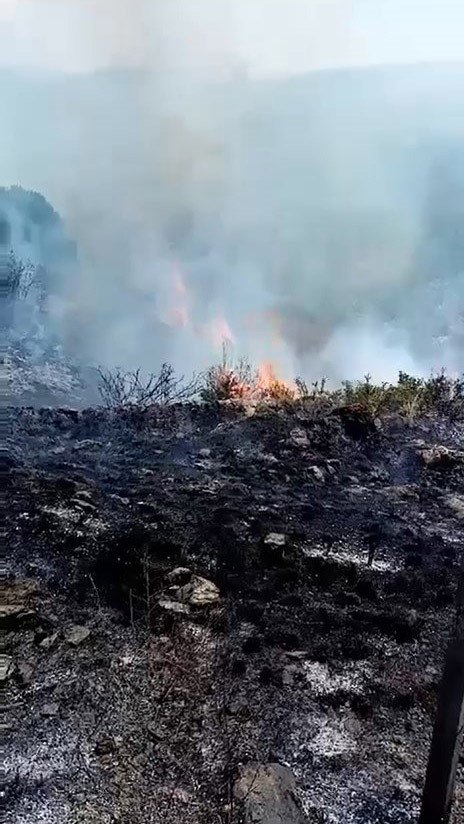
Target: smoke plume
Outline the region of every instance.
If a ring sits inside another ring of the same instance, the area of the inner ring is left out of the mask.
[[[42,0],[35,2],[37,29],[44,25],[44,11],[56,13],[52,53],[44,56],[44,66],[55,67],[55,60],[67,51],[73,73],[0,71],[1,121],[10,125],[0,136],[0,181],[41,191],[61,214],[79,252],[75,276],[64,279],[58,291],[68,346],[95,363],[151,369],[166,359],[183,371],[199,370],[221,355],[222,343],[255,361],[272,360],[285,376],[345,378],[369,373],[390,380],[400,368],[422,373],[444,366],[453,371],[463,369],[464,285],[464,64],[320,71],[294,76],[261,76],[250,63],[250,15],[239,2],[126,3],[121,0],[86,0],[68,4]],[[306,19],[317,59],[322,39],[331,36],[334,55],[340,49],[348,22],[334,16],[337,4],[314,4]],[[274,2],[267,4],[268,26],[274,12]],[[348,47],[354,51],[357,42],[354,33]]]

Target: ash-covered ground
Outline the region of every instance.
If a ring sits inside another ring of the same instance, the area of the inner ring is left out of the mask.
[[[235,824],[245,815],[248,821],[327,822],[334,824],[397,824],[416,821],[446,643],[453,628],[455,584],[464,536],[464,424],[431,417],[409,424],[393,418],[373,427],[361,417],[296,405],[249,414],[230,407],[177,406],[133,415],[125,412],[13,409],[5,469],[7,513],[4,529],[8,558],[2,611],[6,646],[3,664],[6,770],[3,820],[17,824],[152,824],[156,822]],[[292,772],[296,783],[275,800],[275,817],[259,818],[260,798],[252,784],[243,793],[237,780],[250,763],[258,782],[265,782],[261,766],[278,763]],[[461,757],[453,824],[464,823],[464,769]]]

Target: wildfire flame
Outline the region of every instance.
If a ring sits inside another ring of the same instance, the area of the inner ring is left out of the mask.
[[[293,397],[296,389],[295,385],[291,382],[285,381],[278,376],[275,366],[270,362],[263,362],[258,369],[258,387],[261,393],[273,396],[288,397]]]

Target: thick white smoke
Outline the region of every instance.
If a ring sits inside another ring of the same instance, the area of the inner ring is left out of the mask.
[[[328,72],[276,79],[262,74],[288,70],[289,55],[278,47],[280,1],[256,4],[212,0],[155,2],[18,0],[17,9],[35,22],[35,38],[48,26],[43,65],[53,69],[62,61],[78,75],[0,73],[2,120],[11,126],[0,135],[0,181],[37,189],[47,196],[63,216],[79,248],[79,278],[64,287],[70,343],[96,362],[151,368],[166,358],[183,370],[200,369],[220,355],[222,338],[233,339],[236,351],[257,361],[273,359],[286,375],[353,377],[367,370],[388,379],[400,368],[426,372],[435,367],[461,368],[464,250],[462,234],[464,115],[462,66]],[[353,16],[346,16],[347,3],[296,3],[281,39],[302,51],[295,64],[302,64],[304,44],[314,51],[314,65],[355,60],[362,50]],[[306,39],[295,31],[304,20]],[[88,73],[95,65],[111,69]]]

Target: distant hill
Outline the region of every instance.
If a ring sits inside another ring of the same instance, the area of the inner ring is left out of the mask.
[[[327,333],[366,318],[375,326],[392,323],[407,348],[426,365],[445,359],[453,365],[460,355],[464,289],[464,63],[329,71],[280,80],[252,81],[243,76],[207,85],[189,76],[151,76],[142,72],[103,72],[90,76],[31,75],[0,71],[0,117],[12,127],[0,132],[0,181],[33,187],[44,194],[58,209],[105,292],[107,313],[122,319],[129,303],[121,296],[136,284],[148,306],[148,288],[157,296],[165,270],[163,260],[173,257],[180,261],[201,313],[213,300],[228,308],[232,328],[240,328],[245,308],[305,313],[326,325]],[[291,334],[288,339],[304,361],[304,345]],[[253,350],[253,336],[246,338],[246,348]]]

